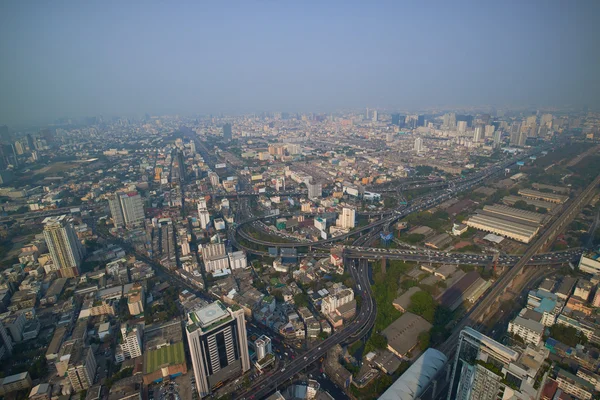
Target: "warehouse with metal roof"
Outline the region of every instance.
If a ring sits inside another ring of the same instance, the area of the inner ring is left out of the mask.
[[[421,396],[438,373],[443,368],[447,361],[447,357],[439,351],[430,347],[379,397],[379,400],[412,400]]]
[[[565,203],[568,200],[569,196],[551,193],[548,193],[530,189],[519,189],[518,194],[522,196],[554,203],[561,204]]]
[[[539,213],[506,206],[502,205],[487,205],[483,207],[483,212],[488,215],[491,215],[503,217],[508,217],[517,220],[526,224],[537,225],[542,224],[547,217],[546,215]]]
[[[502,202],[510,206],[514,204],[519,201],[524,201],[526,204],[535,206],[537,208],[543,208],[550,211],[557,207],[557,204],[541,200],[538,200],[530,198],[512,195],[508,195],[510,196],[505,196],[502,200]]]
[[[538,232],[539,230],[539,225],[535,226],[529,224],[521,223],[516,220],[505,217],[498,216],[483,213],[472,216],[464,223],[470,227],[484,231],[504,236],[511,239],[525,243],[529,243]]]

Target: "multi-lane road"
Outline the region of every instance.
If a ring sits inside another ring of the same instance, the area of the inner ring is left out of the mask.
[[[577,198],[575,198],[571,203],[565,212],[562,213],[551,225],[527,250],[518,262],[497,280],[486,294],[471,308],[460,322],[455,327],[453,332],[450,336],[438,349],[446,354],[450,360],[455,349],[459,334],[463,328],[477,323],[489,311],[491,307],[501,296],[510,285],[515,277],[520,274],[525,266],[538,251],[548,246],[567,224],[569,224],[572,220],[587,203],[594,194],[596,189],[600,183],[600,174]]]

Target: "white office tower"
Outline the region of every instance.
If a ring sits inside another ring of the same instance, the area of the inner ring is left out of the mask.
[[[208,210],[207,209],[207,204],[205,199],[203,198],[202,198],[198,200],[198,212],[199,222],[202,229],[206,229],[207,227],[210,223],[210,214]]]
[[[312,200],[318,198],[322,197],[322,187],[321,183],[314,183],[312,182],[307,185],[308,187],[308,198]]]
[[[255,342],[255,348],[257,359],[259,361],[265,358],[267,355],[272,353],[272,348],[271,339],[265,335],[261,335]]]
[[[195,142],[192,140],[188,143],[190,143],[190,150],[192,154],[196,154],[197,153],[196,148]]]
[[[208,305],[191,311],[188,316],[186,331],[198,393],[201,398],[208,396],[216,385],[239,376],[250,369],[250,362],[243,309],[236,306],[227,309],[219,300]]]
[[[237,251],[229,254],[229,263],[231,270],[242,269],[248,268],[247,267],[247,259],[246,254],[242,251]]]
[[[485,128],[485,137],[493,137],[495,130],[495,126],[493,125],[486,125]]]
[[[79,271],[84,255],[84,250],[76,234],[71,221],[65,214],[60,216],[48,217],[42,221],[45,225],[43,233],[47,245],[53,262],[60,274],[64,278],[70,278],[79,276]]]
[[[457,130],[462,133],[466,132],[467,128],[467,121],[458,121],[457,124]]]
[[[484,129],[483,126],[479,125],[478,124],[475,128],[474,132],[473,141],[476,143],[481,142],[483,138],[484,133]]]
[[[500,399],[536,399],[537,391],[534,387],[536,375],[543,366],[545,358],[549,355],[548,349],[525,348],[521,352],[511,349],[471,328],[467,327],[461,331],[453,364],[449,391],[447,399],[475,400]]]
[[[124,356],[127,358],[134,358],[138,357],[142,355],[142,335],[140,331],[137,326],[133,327],[129,326],[127,323],[121,324],[121,333],[123,341],[120,346]]]
[[[342,209],[342,213],[339,216],[336,224],[342,228],[347,229],[354,228],[355,226],[355,215],[356,211],[353,208],[345,207]]]
[[[144,220],[144,211],[142,197],[136,192],[118,192],[108,198],[109,206],[115,227],[130,227],[140,225]]]
[[[378,112],[377,110],[373,110],[372,115],[372,122],[378,122]]]
[[[424,149],[423,148],[423,140],[421,137],[417,137],[415,140],[414,145],[414,151],[417,153],[422,153]]]
[[[495,131],[493,135],[493,147],[496,148],[500,147],[501,145],[502,132],[500,131]]]

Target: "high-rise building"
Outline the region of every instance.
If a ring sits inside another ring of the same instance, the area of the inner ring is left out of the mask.
[[[511,124],[510,129],[510,145],[513,146],[519,146],[520,139],[521,125],[519,122],[516,121]]]
[[[377,110],[373,110],[372,115],[372,122],[378,122],[378,112]]]
[[[139,226],[145,219],[143,201],[140,194],[137,192],[133,191],[131,192],[118,192],[109,197],[108,201],[113,221],[115,227],[132,227]]]
[[[458,121],[457,124],[457,130],[462,133],[466,132],[467,128],[467,122],[465,121]]]
[[[15,150],[18,156],[19,155],[23,155],[25,151],[23,144],[20,140],[19,140],[15,142],[14,147],[15,145]]]
[[[32,151],[36,149],[35,146],[33,138],[31,134],[27,134],[26,136],[27,144],[29,151]]]
[[[423,140],[421,137],[417,137],[414,142],[414,150],[416,153],[420,153],[423,152]]]
[[[467,326],[459,335],[458,346],[452,368],[448,399],[481,400],[504,398],[534,398],[538,391],[534,388],[536,375],[543,365],[545,359],[549,353],[546,349],[537,349],[532,347],[517,351],[506,346]]]
[[[399,126],[400,116],[400,114],[396,113],[395,113],[391,115],[391,124],[394,125]]]
[[[179,150],[175,150],[173,154],[173,164],[171,172],[171,182],[186,182],[187,178],[187,168],[185,162],[183,151]]]
[[[232,140],[232,127],[230,123],[227,123],[223,125],[223,139],[228,141]]]
[[[0,360],[9,357],[12,353],[13,348],[11,339],[2,321],[0,319]]]
[[[121,325],[121,333],[123,341],[120,346],[124,356],[127,358],[134,358],[138,357],[142,355],[142,334],[140,330],[137,326],[131,327],[126,322]]]
[[[195,155],[197,152],[195,142],[196,141],[192,140],[189,142],[190,149],[190,153],[191,151],[192,155]]]
[[[443,126],[446,128],[452,129],[456,127],[456,114],[454,113],[446,113],[443,117]]]
[[[425,125],[425,117],[422,115],[418,115],[417,118],[417,127],[424,127]]]
[[[495,131],[495,126],[493,125],[486,125],[485,128],[485,137],[493,137],[493,135]]]
[[[500,147],[502,138],[502,132],[500,131],[495,131],[493,135],[493,147],[496,148]]]
[[[337,225],[341,227],[342,228],[348,229],[356,227],[355,226],[355,209],[347,207],[342,208],[342,212],[339,216]]]
[[[265,335],[261,335],[255,342],[255,347],[257,359],[259,361],[265,358],[268,354],[272,354],[272,348],[271,339]]]
[[[220,180],[219,175],[212,171],[208,173],[208,175],[210,182],[213,187],[218,187],[220,183]]]
[[[473,141],[477,143],[482,141],[484,133],[484,129],[483,126],[479,125],[477,127],[476,125],[474,132]],[[463,122],[465,121],[460,121]]]
[[[314,183],[312,182],[307,185],[308,187],[308,198],[312,200],[313,199],[320,198],[322,195],[322,187],[321,183]]]
[[[188,315],[186,331],[194,372],[198,394],[202,398],[210,394],[215,386],[220,383],[239,376],[250,369],[250,362],[246,332],[244,313],[242,309],[236,306],[227,309],[219,300],[206,306],[191,311]]]
[[[45,226],[43,234],[53,262],[58,269],[61,277],[69,278],[79,276],[79,271],[84,255],[84,249],[78,239],[71,221],[65,214],[61,216],[47,217],[44,221]]]
[[[208,210],[207,209],[207,205],[205,199],[201,198],[203,199],[199,199],[198,204],[198,214],[200,225],[202,229],[206,229],[207,227],[210,223],[210,214]]]
[[[80,346],[74,347],[74,349],[69,360],[67,372],[69,380],[75,392],[79,392],[87,389],[93,385],[96,371],[96,361],[91,347],[84,348]]]

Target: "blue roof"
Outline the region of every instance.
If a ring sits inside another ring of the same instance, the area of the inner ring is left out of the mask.
[[[541,301],[539,306],[535,308],[535,311],[542,313],[546,312],[550,313],[554,309],[556,305],[555,301],[548,298],[543,298]]]

